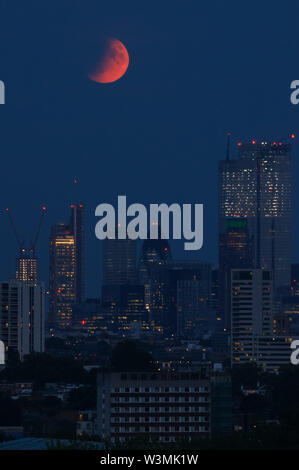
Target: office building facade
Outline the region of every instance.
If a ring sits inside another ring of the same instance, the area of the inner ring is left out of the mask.
[[[254,363],[259,367],[267,371],[278,371],[281,366],[290,364],[290,344],[292,339],[286,335],[280,335],[275,323],[273,295],[273,285],[272,272],[267,270],[255,269],[251,270],[247,269],[232,270],[231,287],[231,365],[234,366],[247,363]]]
[[[275,288],[289,288],[291,268],[291,145],[281,142],[270,144],[263,142],[258,144],[254,141],[248,144],[239,143],[239,154],[237,159],[221,161],[219,165],[219,225],[220,235],[226,232],[226,218],[243,217],[248,219],[247,224],[249,232],[249,236],[253,237],[253,252],[254,266],[258,268],[269,269],[273,270],[273,280]]]
[[[176,334],[181,337],[190,339],[195,338],[199,338],[201,334],[207,331],[212,311],[211,293],[212,289],[211,266],[209,263],[190,261],[177,261],[171,263],[170,278],[171,308],[171,314],[176,323]]]
[[[45,338],[45,297],[44,286],[41,284],[13,280],[0,283],[0,338],[4,343],[6,350],[10,349],[18,352],[21,360],[23,359],[25,355],[34,352],[44,352]]]
[[[273,271],[273,284],[276,291],[289,290],[291,269],[291,144],[283,142],[270,143],[253,141],[249,143],[239,143],[239,153],[237,159],[230,159],[228,154],[227,160],[219,161],[219,267],[222,272],[222,284],[225,280],[224,272],[230,269],[244,267],[244,259],[240,259],[240,263],[237,267],[234,258],[231,266],[224,265],[230,250],[229,242],[231,237],[227,237],[227,228],[228,220],[234,218],[241,220],[246,219],[248,233],[249,255],[247,262],[252,262],[253,267],[260,269],[265,269]],[[228,295],[228,290],[223,285],[224,294]]]
[[[38,262],[36,256],[24,253],[23,255],[22,252],[17,259],[16,274],[16,279],[25,282],[38,282]]]
[[[82,204],[71,205],[71,218],[69,224],[60,224],[52,226],[50,238],[50,321],[54,326],[64,328],[70,325],[72,321],[72,312],[74,304],[81,303],[84,297],[84,208]]]
[[[161,373],[106,373],[98,374],[97,423],[98,434],[113,442],[123,442],[131,439],[145,437],[149,440],[158,440],[162,442],[175,442],[183,439],[188,441],[197,438],[210,435],[211,427],[211,389],[210,380],[195,372]]]

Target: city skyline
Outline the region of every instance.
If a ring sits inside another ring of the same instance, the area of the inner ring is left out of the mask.
[[[222,0],[211,2],[161,2],[78,0],[0,2],[0,139],[1,144],[0,227],[0,450],[34,450],[83,449],[104,463],[116,464],[197,463],[202,450],[239,449],[298,449],[299,325],[299,187],[298,66],[296,61],[299,23],[299,3]],[[126,458],[127,450],[143,450],[140,459]]]
[[[198,254],[200,258],[216,263],[217,223],[216,171],[219,160],[225,158],[226,134],[231,131],[233,154],[237,151],[237,140],[277,140],[292,133],[298,134],[298,108],[290,103],[290,84],[297,76],[296,54],[298,5],[289,10],[282,5],[269,8],[256,0],[241,8],[232,0],[224,4],[218,0],[215,5],[193,5],[191,15],[188,7],[162,4],[158,11],[151,4],[143,8],[136,2],[116,9],[107,4],[101,7],[96,3],[71,5],[69,0],[62,0],[58,12],[54,5],[48,4],[43,13],[36,1],[25,7],[7,3],[4,8],[0,28],[1,78],[6,84],[6,104],[1,107],[0,119],[2,146],[5,150],[3,172],[12,177],[3,179],[0,194],[3,208],[10,207],[19,226],[28,230],[36,223],[35,214],[44,203],[48,210],[37,253],[48,244],[48,227],[65,219],[68,204],[72,203],[72,179],[78,176],[86,208],[87,264],[91,270],[88,297],[99,291],[101,262],[93,264],[94,257],[100,256],[101,244],[94,236],[94,208],[102,202],[114,203],[118,194],[127,194],[129,202],[197,202],[204,204],[205,222],[204,247]],[[125,76],[115,84],[104,86],[87,81],[81,69],[89,59],[89,41],[100,32],[112,33],[126,44],[131,61]],[[2,232],[0,239],[4,264],[13,272],[15,247],[5,216],[0,213]],[[293,173],[298,174],[298,145],[294,143]],[[299,187],[294,183],[294,214],[298,213]],[[43,279],[47,276],[48,260],[44,258],[40,264]],[[47,17],[55,18],[51,31],[47,26]],[[299,249],[294,241],[294,258],[299,260]],[[181,257],[180,247],[173,246],[175,257]],[[294,224],[294,240],[299,236],[299,226]],[[0,267],[0,279],[7,276],[4,268]],[[274,74],[272,64],[278,64]],[[23,81],[18,79],[21,70]],[[280,35],[274,25],[279,25]]]
[[[70,196],[69,203],[61,204],[59,212],[65,214],[68,207],[71,209],[77,205],[73,202],[79,200],[84,202],[85,218],[85,234],[87,241],[85,244],[85,249],[89,256],[86,256],[85,266],[86,284],[87,293],[86,298],[99,297],[104,280],[103,264],[104,262],[104,248],[106,241],[97,240],[94,234],[94,228],[96,224],[96,218],[93,213],[95,208],[91,208],[86,204],[82,189],[81,180],[76,177],[70,181],[69,190]],[[215,223],[216,233],[214,246],[206,239],[207,229],[205,223],[204,230],[204,241],[202,249],[188,253],[183,248],[183,240],[176,240],[170,239],[169,243],[175,259],[180,260],[196,260],[200,262],[210,262],[215,269],[219,267],[218,254],[218,223],[216,217]],[[63,224],[63,222],[55,223],[55,214],[50,214],[53,224],[49,225],[49,212],[48,208],[52,204],[48,202],[47,204],[42,206],[42,212],[47,210],[39,238],[40,238],[34,254],[37,259],[39,276],[39,279],[47,283],[47,270],[49,270],[49,265],[47,261],[48,254],[46,252],[45,242],[48,243],[50,236],[51,226],[56,225]],[[235,154],[231,144],[230,145],[230,157],[229,162],[236,166],[240,157],[241,142],[245,146],[250,146],[254,145],[258,148],[262,143],[267,145],[274,146],[281,144],[282,140],[278,139],[272,139],[267,142],[264,138],[260,142],[257,140],[245,139],[242,140],[234,139]],[[2,275],[2,280],[12,279],[15,277],[17,260],[18,246],[11,228],[10,224],[4,220],[4,224],[6,234],[8,236],[12,251],[10,256],[11,274]],[[14,214],[14,220],[21,238],[29,231],[20,227],[20,221],[23,215],[16,212]],[[95,242],[98,246],[97,255],[98,263],[94,263],[94,253],[90,254]],[[296,183],[294,183],[292,190],[292,219],[294,219],[294,193],[296,193]],[[137,240],[137,258],[138,260],[142,250],[142,240]],[[218,163],[227,162],[227,146],[226,151],[224,146],[223,157],[218,160]],[[292,148],[296,139],[295,134],[291,133],[288,140],[292,142]],[[294,253],[293,248],[291,262],[294,263],[299,260],[299,253],[297,259]],[[292,249],[295,244],[293,233],[294,227],[297,224],[292,224]],[[88,221],[93,216],[94,221],[88,231]],[[93,279],[95,266],[97,273],[97,281]],[[206,222],[207,217],[206,210],[204,205],[204,219]],[[207,255],[211,250],[213,253],[209,259]],[[111,202],[104,199],[100,202]],[[231,141],[231,133],[227,134]],[[65,219],[65,215],[62,215],[61,220]],[[294,173],[293,164],[292,165],[292,174]],[[295,156],[292,150],[293,160]],[[5,209],[2,216],[5,217]],[[93,288],[89,289],[92,283]],[[117,201],[117,196],[113,199]],[[162,203],[162,201],[157,201],[157,203]],[[195,201],[196,204],[201,201]],[[13,244],[15,247],[15,254],[14,251]],[[283,147],[276,147],[280,149]],[[208,250],[207,243],[209,244]]]

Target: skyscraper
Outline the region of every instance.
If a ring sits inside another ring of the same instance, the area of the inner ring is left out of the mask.
[[[121,303],[121,291],[120,286],[136,285],[137,281],[136,268],[136,240],[124,239],[114,238],[116,239],[105,239],[103,245],[103,276],[102,297],[103,303],[107,306],[113,304],[117,305]]]
[[[160,329],[164,326],[169,325],[169,307],[170,303],[169,286],[169,263],[172,258],[168,240],[161,238],[161,232],[159,228],[159,239],[147,239],[143,242],[138,269],[138,274],[139,282],[144,288],[145,307],[147,312],[147,319],[149,327]]]
[[[44,352],[45,330],[45,303],[44,286],[41,284],[11,280],[12,281],[0,283],[0,338],[4,343],[7,350],[11,349],[18,352],[21,360],[23,359],[24,355],[34,352]]]
[[[31,254],[21,252],[17,259],[16,274],[16,279],[25,282],[38,282],[38,264],[37,257]]]
[[[148,311],[152,311],[155,307],[158,296],[162,301],[162,297],[154,291],[159,291],[161,287],[157,280],[163,281],[163,277],[167,276],[167,269],[164,268],[169,264],[172,257],[168,241],[164,239],[152,239],[148,238],[143,242],[138,269],[138,276],[140,284],[144,286],[145,292],[145,304]],[[164,276],[158,275],[160,271]],[[166,280],[165,278],[163,284],[167,284]],[[161,235],[159,231],[159,238]]]
[[[46,210],[46,206],[42,206],[41,211],[40,217],[36,233],[28,248],[26,248],[25,241],[21,241],[21,239],[18,232],[12,216],[8,208],[5,208],[15,237],[19,248],[19,253],[16,260],[16,279],[25,282],[38,282],[38,260],[36,254],[36,248],[38,241],[44,217]]]
[[[179,261],[171,263],[170,278],[171,306],[171,315],[176,324],[176,333],[180,336],[190,339],[197,338],[207,330],[212,312],[210,301],[211,297],[211,265],[207,263],[192,261]]]
[[[59,224],[51,227],[50,240],[50,322],[59,327],[66,327],[71,325],[73,305],[82,302],[84,295],[84,255],[83,251],[84,243],[84,223],[83,219],[84,213],[84,208],[82,204],[73,204],[71,207],[71,216],[69,224]]]
[[[272,272],[264,269],[233,269],[231,276],[231,360],[232,366],[251,362],[264,369],[270,371],[277,371],[279,367],[290,363],[290,345],[291,339],[284,335],[280,336],[274,333],[274,312]]]
[[[230,305],[231,297],[230,293],[231,285],[231,270],[234,268],[240,268],[253,267],[253,243],[252,238],[249,234],[248,223],[248,218],[244,217],[228,217],[225,222],[226,224],[226,230],[222,233],[219,234],[219,281],[221,288],[219,291],[218,298],[219,302],[218,307],[220,317],[225,320],[224,325],[228,329],[230,325]]]
[[[291,143],[281,142],[268,143],[252,141],[251,143],[238,143],[239,153],[237,159],[230,159],[228,151],[226,160],[220,161],[219,166],[219,228],[220,256],[219,260],[220,268],[223,261],[223,252],[226,248],[223,243],[227,229],[227,220],[233,218],[247,219],[248,241],[252,249],[252,260],[254,267],[273,271],[273,280],[275,289],[280,291],[289,288],[290,282],[291,253]],[[235,268],[242,267],[242,263],[240,266],[230,266]]]
[[[116,239],[104,239],[104,285],[108,286],[115,285],[113,286],[119,285],[136,284],[136,240],[122,239],[114,238]]]

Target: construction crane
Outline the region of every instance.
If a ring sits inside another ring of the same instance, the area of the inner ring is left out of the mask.
[[[42,210],[37,230],[33,243],[31,243],[30,252],[32,255],[33,257],[35,254],[35,250],[39,237],[43,221],[46,210],[46,206],[42,206]]]
[[[16,240],[19,248],[20,252],[21,255],[26,253],[27,250],[25,246],[25,241],[26,240],[22,241],[21,240],[12,216],[8,207],[5,210],[7,214]],[[38,242],[39,237],[43,221],[46,210],[46,206],[42,206],[41,211],[41,213],[37,230],[34,238],[30,245],[29,252],[31,256],[35,256],[35,252],[36,246]]]

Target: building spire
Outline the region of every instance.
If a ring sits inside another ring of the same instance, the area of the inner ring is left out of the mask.
[[[229,161],[230,159],[230,138],[231,134],[230,131],[227,135],[227,142],[226,157],[226,161]]]

